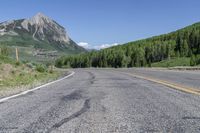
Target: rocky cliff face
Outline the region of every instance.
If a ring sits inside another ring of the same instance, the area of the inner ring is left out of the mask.
[[[65,51],[66,50],[72,50],[76,51],[76,50],[81,52],[85,51],[85,49],[79,46],[70,38],[65,30],[65,28],[61,26],[56,22],[52,19],[48,17],[41,13],[37,14],[31,18],[27,19],[22,19],[9,21],[1,23],[0,24],[0,43],[4,41],[12,41],[13,45],[18,45],[19,42],[23,43],[25,46],[28,39],[35,43],[33,44],[38,47],[42,44],[49,44],[49,47]],[[18,42],[16,42],[16,37],[17,38]],[[9,35],[9,40],[5,38],[8,38]],[[44,46],[41,47],[44,48]],[[20,42],[19,40],[20,37]]]
[[[41,13],[39,13],[33,17],[29,19],[25,19],[21,24],[21,26],[29,32],[33,32],[32,33],[33,38],[44,40],[46,37],[46,39],[55,41],[69,43],[70,39],[68,35],[66,33],[65,29],[54,21]]]

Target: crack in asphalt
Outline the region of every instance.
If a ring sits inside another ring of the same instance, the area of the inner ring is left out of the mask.
[[[24,132],[36,132],[38,130],[44,130],[48,131],[48,129],[52,127],[51,124],[51,122],[55,120],[55,119],[59,117],[59,112],[63,110],[62,109],[61,107],[63,107],[64,108],[68,102],[75,100],[79,100],[84,98],[81,93],[83,92],[80,90],[76,90],[71,93],[65,96],[62,96],[60,100],[60,103],[57,105],[49,109],[44,115],[40,116],[38,120],[37,121],[32,123],[33,124],[29,124],[31,125],[25,129],[24,128]],[[88,106],[86,102],[86,105],[83,105],[87,107]],[[46,119],[49,118],[51,119]],[[52,125],[54,124],[53,122]]]
[[[68,95],[62,97],[61,100],[63,101],[67,101],[65,102],[73,100],[78,100],[82,98],[83,98],[81,94],[83,92],[81,90],[77,90]]]
[[[88,72],[91,77],[92,80],[95,79],[95,75],[91,72]]]
[[[48,133],[53,131],[54,130],[55,130],[71,120],[78,117],[87,111],[90,107],[90,102],[91,98],[84,97],[82,94],[83,94],[83,90],[74,90],[74,91],[67,95],[65,95],[60,98],[60,102],[59,105],[56,106],[51,108],[45,115],[41,116],[37,122],[33,123],[32,123],[30,127],[28,127],[28,131],[26,128],[25,132],[34,132],[38,130],[43,130],[44,132],[48,132]],[[54,123],[50,123],[55,120],[54,119],[59,117],[60,107],[62,107],[64,108],[68,102],[73,101],[82,100],[80,99],[85,100],[83,106],[79,111],[75,112],[71,115],[63,119],[59,119],[61,120]],[[88,73],[90,77],[90,78],[86,80],[88,80],[91,85],[93,81],[94,82],[95,77],[93,73],[89,72]],[[46,118],[49,116],[51,116],[51,119],[47,120]]]
[[[78,111],[68,117],[63,119],[59,122],[55,124],[50,128],[48,132],[50,132],[56,129],[57,128],[61,127],[62,125],[68,122],[73,119],[78,117],[82,114],[86,112],[90,107],[90,99],[86,99],[84,103],[84,106]]]
[[[196,117],[190,116],[192,117],[189,116],[185,116],[187,117],[183,117],[182,119],[187,120],[191,120],[194,119],[192,120],[196,119],[200,120],[200,117]]]
[[[90,84],[94,84],[96,76],[95,78],[95,76],[92,72],[88,72],[88,74],[92,77],[89,79],[90,83]]]

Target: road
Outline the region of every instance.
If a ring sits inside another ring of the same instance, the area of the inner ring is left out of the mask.
[[[171,82],[178,84],[179,84],[190,87],[197,89],[200,89],[200,71],[181,71],[175,70],[161,69],[157,69],[139,68],[130,69],[132,68],[128,69],[120,69],[120,71],[134,74],[138,74],[142,76],[153,77],[151,78],[159,79]]]
[[[76,69],[73,76],[35,91],[0,103],[0,132],[6,133],[9,132],[25,132],[29,133],[40,132],[50,132],[54,133],[59,132],[74,133],[110,133],[117,132],[124,133],[129,132],[133,133],[150,132],[161,132],[165,133],[170,132],[184,133],[193,132],[200,132],[200,96],[182,92],[156,83],[134,77],[125,73],[133,73],[133,69],[128,70],[96,69]],[[187,72],[191,74],[191,78],[195,77],[197,73]],[[177,81],[181,79],[174,77]],[[194,83],[198,84],[198,80]]]

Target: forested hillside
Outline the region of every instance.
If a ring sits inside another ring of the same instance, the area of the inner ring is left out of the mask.
[[[190,57],[190,65],[195,65],[200,64],[200,60],[198,54],[200,54],[200,23],[197,23],[182,29],[171,33],[153,37],[151,38],[141,40],[127,43],[127,44],[117,46],[105,49],[99,51],[93,52],[72,56],[62,57],[56,61],[56,67],[72,67],[74,68],[81,67],[132,67],[151,66],[152,63],[157,62],[168,59],[169,60],[173,58]]]

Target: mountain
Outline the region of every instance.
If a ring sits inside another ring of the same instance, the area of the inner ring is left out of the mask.
[[[0,45],[25,47],[32,48],[36,50],[49,51],[55,51],[64,53],[68,54],[85,52],[86,50],[83,48],[79,46],[70,38],[66,32],[64,27],[61,26],[56,22],[50,18],[41,13],[37,14],[31,18],[27,19],[23,19],[8,21],[1,23],[0,24]]]
[[[173,60],[174,65],[189,65],[195,65],[200,64],[200,23],[196,23],[179,30],[170,33],[141,40],[130,42],[123,45],[115,46],[95,52],[88,53],[64,58],[57,59],[56,65],[60,67],[68,65],[68,67],[138,67],[151,66],[152,63],[164,61],[171,61]],[[169,62],[165,65],[170,66]],[[188,63],[184,63],[184,60],[187,62]],[[180,61],[181,58],[184,59]]]

